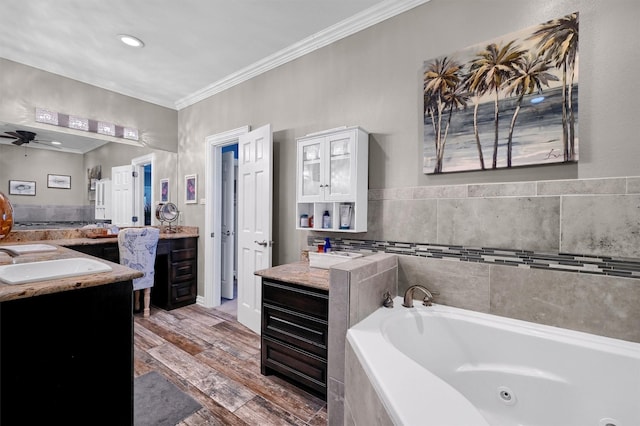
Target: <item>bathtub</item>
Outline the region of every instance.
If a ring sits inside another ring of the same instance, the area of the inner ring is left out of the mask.
[[[506,426],[510,425],[543,426],[557,425],[568,426],[640,426],[640,344],[439,305],[424,307],[417,300],[414,308],[403,308],[401,298],[395,298],[394,308],[381,308],[347,331],[347,339],[392,422],[399,425],[470,426]]]

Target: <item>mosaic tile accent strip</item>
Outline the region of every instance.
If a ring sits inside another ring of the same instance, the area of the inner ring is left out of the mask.
[[[381,252],[431,258],[504,265],[509,266],[601,275],[605,275],[640,279],[640,259],[625,259],[606,256],[595,256],[567,253],[550,254],[524,250],[513,250],[498,248],[483,247],[479,248],[451,245],[444,245],[424,243],[410,243],[385,241],[360,240],[340,238],[331,238],[332,250],[370,253]],[[324,237],[309,235],[306,243],[313,248],[324,243]]]

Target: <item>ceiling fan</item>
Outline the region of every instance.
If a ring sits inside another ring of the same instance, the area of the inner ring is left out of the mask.
[[[35,143],[54,148],[61,149],[49,142],[51,141],[37,140],[36,137],[36,133],[30,131],[20,130],[14,131],[8,131],[0,135],[0,138],[16,139],[10,143],[15,145],[20,146],[24,144]]]

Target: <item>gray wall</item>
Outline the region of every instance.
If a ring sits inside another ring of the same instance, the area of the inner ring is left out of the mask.
[[[640,36],[640,2],[632,0],[599,1],[498,1],[433,0],[425,4],[179,111],[179,175],[190,173],[204,174],[204,140],[206,136],[249,124],[254,128],[270,122],[274,128],[275,174],[274,222],[275,264],[296,261],[307,240],[292,230],[295,222],[295,138],[311,132],[344,125],[359,125],[371,133],[370,144],[369,187],[375,189],[455,184],[638,175],[640,148],[633,123],[639,110],[639,81],[628,78],[640,70],[640,50],[629,48]],[[421,78],[423,61],[570,13],[580,11],[580,164],[429,176],[422,173],[422,117]],[[186,223],[204,227],[204,206],[192,205],[185,209]],[[424,227],[417,232],[429,232]]]

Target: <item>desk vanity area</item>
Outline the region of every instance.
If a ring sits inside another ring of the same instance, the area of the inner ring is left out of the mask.
[[[20,253],[15,258],[0,250],[0,269],[7,265],[15,266],[73,259],[76,264],[98,263],[99,268],[67,276],[34,278],[9,284],[10,277],[0,281],[0,424],[133,424],[133,303],[132,280],[143,274],[119,264],[117,237],[91,238],[81,229],[56,230],[12,231],[0,244],[0,248],[12,248]],[[155,305],[168,310],[195,302],[197,279],[197,228],[184,228],[181,233],[161,234],[156,257],[156,281],[152,291]],[[38,268],[23,269],[27,275]]]
[[[197,294],[197,260],[198,228],[183,226],[176,232],[167,233],[161,232],[157,248],[155,268],[156,279],[152,292],[152,304],[165,310],[169,310],[195,303]],[[15,242],[44,242],[69,248],[79,252],[115,263],[119,263],[119,253],[116,235],[95,237],[83,229],[48,229],[29,231],[14,231],[2,242],[7,244]]]

